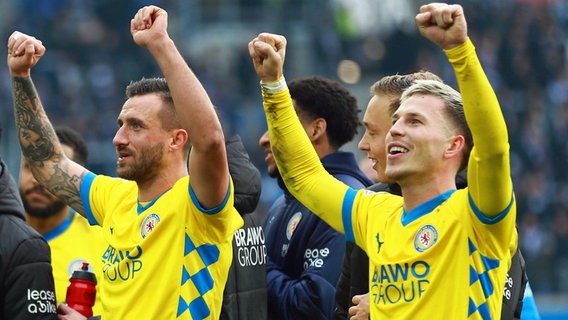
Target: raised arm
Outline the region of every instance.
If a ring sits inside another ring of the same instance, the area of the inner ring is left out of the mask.
[[[291,194],[318,216],[339,232],[344,233],[342,217],[342,210],[343,200],[348,189],[347,185],[330,175],[324,168],[316,152],[300,122],[294,108],[283,74],[283,68],[286,46],[286,40],[283,36],[265,33],[261,33],[256,38],[249,42],[249,50],[256,72],[261,80],[264,110],[266,115],[272,150],[280,173],[287,187]],[[351,224],[351,206],[345,206],[349,217],[349,224]]]
[[[80,188],[81,182],[87,170],[64,155],[54,130],[46,114],[31,77],[31,70],[44,54],[46,50],[41,41],[31,36],[16,31],[8,38],[8,51],[7,62],[12,81],[12,88],[17,132],[23,154],[27,161],[35,178],[52,193],[72,207],[78,212],[84,215],[83,205],[80,196]]]
[[[510,171],[508,135],[505,121],[496,96],[481,66],[473,45],[467,36],[467,26],[463,10],[460,5],[450,5],[437,3],[422,6],[419,13],[415,18],[421,34],[441,47],[445,52],[454,69],[462,96],[465,115],[474,140],[474,145],[469,159],[468,170],[469,192],[473,200],[481,213],[490,218],[494,217],[507,210],[512,201],[513,189]]]
[[[155,6],[147,6],[140,9],[131,21],[131,33],[135,42],[140,46],[148,49],[157,62],[166,79],[173,98],[177,114],[184,128],[188,133],[192,148],[190,155],[190,166],[191,186],[200,202],[206,209],[215,207],[221,203],[227,194],[230,179],[225,146],[225,141],[221,125],[213,106],[206,92],[197,78],[187,64],[167,32],[167,12]]]

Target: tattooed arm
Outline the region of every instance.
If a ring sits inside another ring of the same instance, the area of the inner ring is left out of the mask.
[[[64,154],[54,130],[46,114],[31,78],[31,69],[38,62],[45,52],[45,48],[40,40],[33,37],[16,31],[8,38],[8,53],[7,62],[12,80],[12,86],[15,114],[16,126],[22,151],[30,167],[35,178],[52,193],[82,214],[84,210],[80,195],[80,186],[87,169],[67,158]]]

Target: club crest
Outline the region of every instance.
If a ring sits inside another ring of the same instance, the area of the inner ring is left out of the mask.
[[[290,240],[292,235],[297,227],[302,217],[302,213],[301,212],[297,212],[291,217],[287,225],[286,232],[287,239]]]
[[[425,225],[418,231],[415,237],[414,242],[415,249],[419,252],[423,252],[431,247],[437,242],[438,234],[436,229],[431,225]]]
[[[159,222],[160,222],[160,218],[156,213],[152,213],[145,218],[142,223],[140,231],[143,239],[147,237],[156,227]]]

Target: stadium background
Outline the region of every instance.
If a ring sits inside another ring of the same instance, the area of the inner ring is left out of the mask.
[[[33,77],[52,123],[71,126],[81,132],[88,142],[90,153],[89,170],[114,176],[116,156],[111,141],[116,129],[116,118],[124,99],[124,88],[131,80],[160,75],[156,65],[148,53],[134,44],[129,33],[129,20],[142,5],[155,4],[164,7],[169,13],[171,35],[206,88],[220,112],[227,135],[240,134],[253,160],[264,175],[263,196],[256,213],[260,221],[269,204],[280,192],[273,181],[265,175],[264,153],[257,143],[266,126],[262,110],[257,78],[252,67],[246,45],[257,34],[264,31],[285,34],[288,40],[286,79],[317,74],[339,80],[355,94],[363,111],[370,97],[369,86],[383,75],[427,69],[441,75],[444,80],[455,87],[453,73],[442,52],[419,36],[413,21],[419,5],[427,1],[404,0],[157,0],[2,0],[0,4],[0,40],[4,43],[13,30],[33,34],[47,46],[47,54],[33,71]],[[518,204],[518,222],[521,248],[527,261],[529,276],[543,319],[566,319],[568,315],[568,110],[567,30],[568,24],[568,0],[472,0],[455,2],[464,5],[470,33],[487,74],[499,97],[508,125],[511,145],[513,177]],[[0,150],[16,174],[21,152],[14,136],[11,85],[6,64],[0,65],[0,124],[4,129]],[[354,142],[347,147],[362,157]],[[6,54],[5,43],[0,52]]]

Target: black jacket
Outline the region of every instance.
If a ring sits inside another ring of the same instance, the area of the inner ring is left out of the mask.
[[[345,250],[345,237],[322,220],[291,195],[279,176],[278,183],[285,193],[276,200],[267,213],[264,224],[267,246],[267,270],[269,314],[270,319],[304,320],[309,319],[332,319],[334,310],[335,290],[341,270],[341,263]],[[322,158],[321,161],[326,171],[352,188],[359,189],[369,186],[372,182],[359,168],[354,155],[350,152],[336,151]]]
[[[243,320],[252,319],[265,320],[267,316],[266,273],[265,246],[262,226],[254,220],[251,214],[256,208],[260,198],[261,188],[261,176],[258,170],[250,160],[249,156],[239,136],[234,136],[226,141],[227,153],[229,168],[235,190],[234,205],[244,220],[244,226],[236,232],[233,241],[233,262],[231,266],[223,297],[223,304],[220,317],[221,320]]]
[[[57,319],[56,308],[56,303],[49,248],[44,238],[24,221],[24,209],[19,196],[18,189],[4,162],[0,158],[0,320],[29,319]]]

